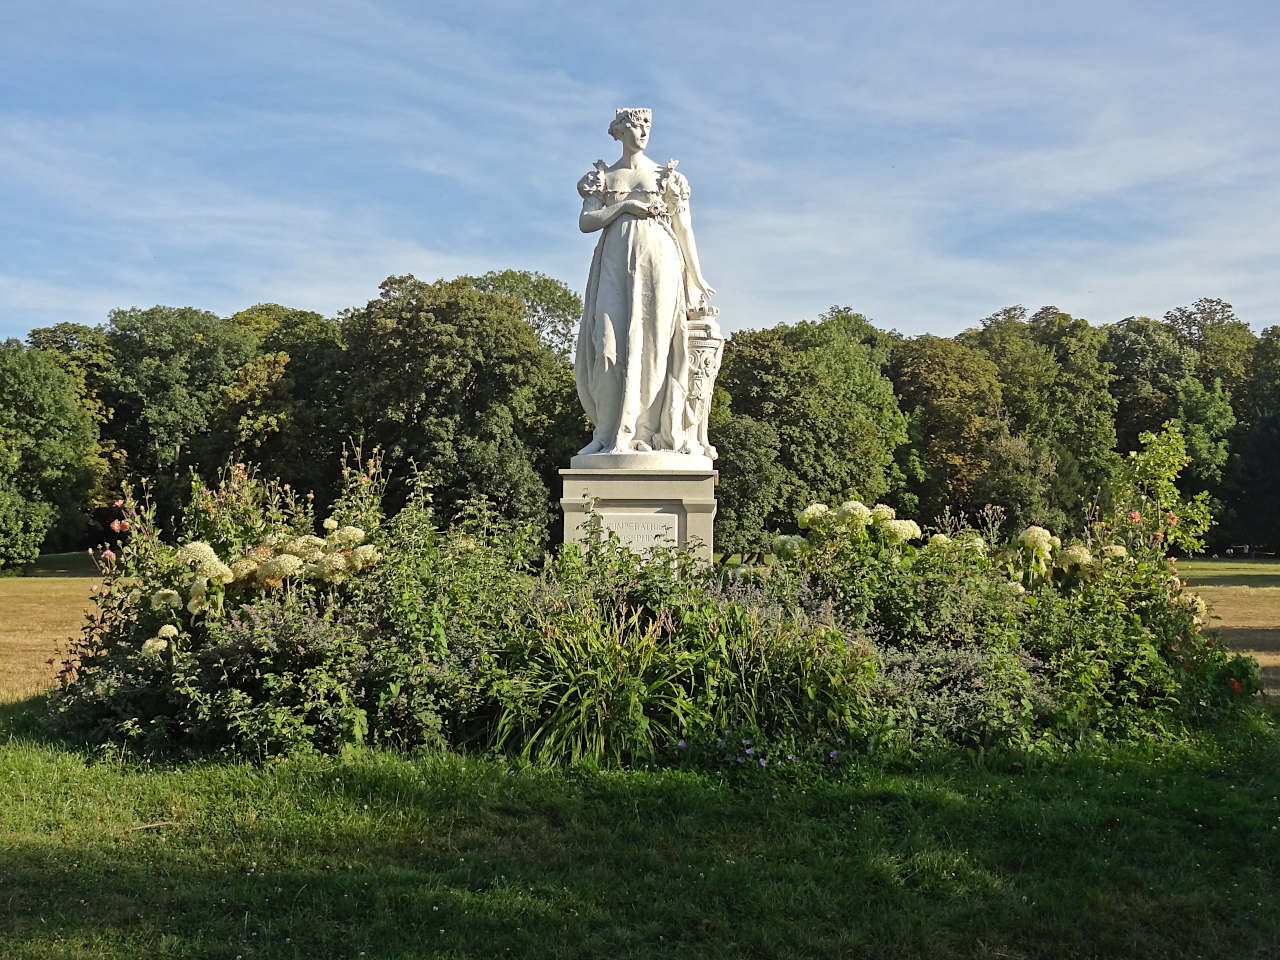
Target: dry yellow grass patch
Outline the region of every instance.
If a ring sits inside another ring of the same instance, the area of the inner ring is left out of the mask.
[[[98,581],[84,565],[60,565],[43,563],[36,576],[0,578],[0,703],[19,700],[41,692],[53,684],[58,664],[70,638],[77,635],[92,604],[90,589]]]
[[[1217,630],[1228,647],[1255,656],[1261,667],[1265,684],[1270,694],[1280,694],[1280,587],[1214,586],[1196,590],[1210,606],[1209,626]]]

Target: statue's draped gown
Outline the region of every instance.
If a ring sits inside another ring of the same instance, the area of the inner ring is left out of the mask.
[[[623,213],[602,229],[593,256],[584,296],[584,310],[575,357],[575,375],[580,399],[594,426],[594,440],[627,449],[638,440],[657,450],[681,450],[685,445],[688,360],[685,323],[688,294],[685,261],[670,224],[670,214],[687,202],[689,193],[686,178],[674,171],[674,161],[659,169],[657,191],[606,191],[601,175],[602,162],[578,184],[584,198],[596,193],[606,206],[631,198],[647,203],[659,199],[669,212],[666,216],[643,218]]]

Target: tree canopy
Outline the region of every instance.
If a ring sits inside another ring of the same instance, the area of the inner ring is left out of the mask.
[[[33,561],[47,535],[61,522],[69,535],[83,522],[86,500],[96,479],[97,428],[76,377],[64,370],[54,354],[25,346],[15,339],[0,343],[0,567]]]

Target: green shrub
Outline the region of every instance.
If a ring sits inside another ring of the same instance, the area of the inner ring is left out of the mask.
[[[1256,662],[1229,655],[1202,631],[1204,604],[1183,590],[1167,548],[1168,517],[1119,543],[1113,531],[1129,514],[1094,523],[1088,542],[1064,544],[1047,530],[1031,526],[1008,543],[994,538],[998,518],[981,531],[950,522],[931,536],[883,505],[810,506],[799,517],[803,535],[781,538],[769,566],[730,570],[700,564],[678,549],[638,557],[598,527],[588,550],[571,545],[541,557],[534,527],[504,521],[483,501],[454,505],[452,526],[439,530],[424,477],[409,477],[406,506],[388,519],[381,512],[386,480],[378,455],[345,466],[343,490],[318,531],[307,499],[232,463],[214,488],[194,484],[179,544],[162,542],[147,495],[123,500],[118,549],[100,553],[105,575],[98,615],[89,624],[52,704],[56,721],[67,733],[91,741],[125,741],[154,750],[225,751],[257,757],[303,749],[335,750],[351,742],[493,750],[541,762],[692,763],[729,771],[822,769],[853,751],[886,749],[910,755],[945,745],[1063,750],[1092,740],[1169,737],[1241,706],[1260,686]],[[1163,449],[1158,463],[1138,458],[1147,498],[1178,460]],[[1134,502],[1120,489],[1114,503]]]
[[[56,520],[56,512],[51,504],[27,499],[0,478],[0,569],[24,565],[35,561],[39,555],[40,546]]]
[[[870,686],[876,671],[876,651],[827,619],[815,619],[795,603],[787,607],[726,595],[711,571],[697,567],[685,553],[659,551],[647,561],[603,537],[586,554],[568,545],[546,569],[506,653],[507,681],[501,692],[504,702],[495,743],[533,757],[603,761],[651,759],[680,740],[733,729],[750,729],[772,742],[829,741],[836,737],[862,735],[871,720]]]

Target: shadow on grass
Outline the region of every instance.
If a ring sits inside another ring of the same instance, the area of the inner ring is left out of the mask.
[[[1280,587],[1280,562],[1268,560],[1250,561],[1195,561],[1193,567],[1190,563],[1186,572],[1186,580],[1193,589],[1208,587],[1252,587],[1257,588]]]
[[[0,743],[11,737],[21,738],[28,741],[48,745],[65,745],[63,740],[54,732],[47,722],[47,703],[45,695],[41,694],[24,699],[0,704]]]
[[[106,797],[148,792],[141,777],[171,778],[153,789],[154,797],[96,837],[28,834],[8,846],[0,879],[0,953],[7,957],[68,955],[182,957],[602,957],[610,956],[784,957],[819,956],[920,957],[1265,957],[1280,948],[1280,843],[1274,830],[1280,751],[1274,742],[1233,753],[1173,751],[1142,760],[1081,757],[1052,762],[1027,758],[1018,772],[956,764],[921,772],[865,771],[848,782],[791,786],[772,779],[739,790],[687,774],[512,772],[495,763],[441,756],[412,761],[376,753],[255,768],[215,765],[131,775],[99,785]]]
[[[1219,636],[1225,646],[1233,650],[1246,650],[1270,653],[1280,653],[1280,628],[1238,627],[1215,627],[1213,631]]]
[[[1249,627],[1239,628],[1219,627],[1214,630],[1228,649],[1247,652],[1259,661],[1264,689],[1273,696],[1280,695],[1280,628],[1257,628]]]
[[[34,563],[22,570],[22,576],[31,577],[70,577],[99,578],[101,574],[92,558],[85,552],[44,554]]]

